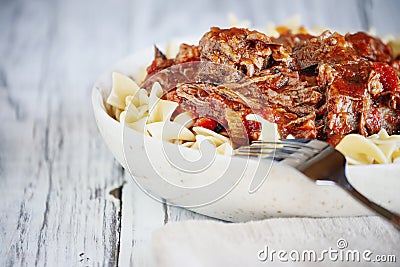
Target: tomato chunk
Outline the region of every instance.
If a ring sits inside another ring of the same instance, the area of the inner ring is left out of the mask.
[[[374,62],[374,69],[380,74],[380,78],[379,79],[383,86],[386,91],[390,91],[394,92],[399,90],[399,82],[396,71],[393,67],[390,66],[385,63],[378,62]]]
[[[202,118],[197,119],[194,126],[197,126],[205,128],[212,130],[213,130],[217,127],[218,123],[215,120],[207,118],[202,117]]]

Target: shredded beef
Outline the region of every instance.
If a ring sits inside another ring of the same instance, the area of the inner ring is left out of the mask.
[[[269,37],[260,32],[237,28],[225,29],[214,27],[201,38],[198,46],[181,45],[178,55],[172,59],[168,59],[156,48],[154,60],[147,70],[148,77],[172,66],[178,66],[182,63],[200,61],[211,65],[205,65],[203,73],[192,75],[193,81],[175,84],[172,89],[168,84],[173,84],[167,77],[163,82],[168,90],[165,98],[179,103],[178,112],[189,111],[197,118],[209,118],[217,123],[213,123],[226,129],[235,144],[242,144],[258,138],[260,133],[260,125],[256,122],[246,120],[246,114],[256,113],[268,120],[277,123],[281,137],[284,138],[290,134],[297,138],[316,138],[328,141],[335,146],[346,134],[357,133],[367,136],[376,133],[383,128],[391,134],[400,133],[400,59],[393,56],[392,49],[379,39],[362,32],[343,35],[326,31],[317,37],[306,33],[292,34],[289,30],[282,32],[278,38]],[[183,71],[181,75],[188,75],[191,69]],[[227,71],[223,68],[233,69],[237,73]],[[222,69],[217,65],[224,65]]]
[[[372,61],[391,62],[393,55],[392,50],[390,46],[384,44],[380,39],[374,38],[363,32],[358,32],[354,34],[346,34],[345,39],[352,44],[353,48],[354,48],[358,55]]]
[[[226,29],[221,29],[214,27],[200,39],[199,46],[202,60],[209,61],[220,64],[225,64],[233,67],[243,72],[250,77],[269,66],[272,61],[278,61],[285,62],[285,64],[290,64],[292,60],[289,55],[282,45],[273,42],[271,38],[259,32],[236,28]]]

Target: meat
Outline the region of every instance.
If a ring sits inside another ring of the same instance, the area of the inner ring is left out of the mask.
[[[287,30],[282,33],[275,41],[277,43],[281,44],[287,49],[288,49],[291,53],[294,48],[299,46],[310,40],[311,39],[316,37],[307,33],[302,33],[292,34],[290,30]]]
[[[147,67],[147,79],[152,75],[175,64],[180,64],[188,62],[199,61],[200,53],[197,46],[193,46],[185,44],[180,44],[180,48],[178,53],[174,59],[169,59],[155,46],[155,53],[154,59],[150,66]]]
[[[314,86],[307,86],[307,82],[301,81],[298,72],[280,66],[276,66],[261,72],[257,77],[253,79],[264,95],[269,105],[275,108],[285,108],[286,111],[291,112],[299,116],[306,115],[315,111],[316,106],[323,96],[318,91],[318,87]]]
[[[392,134],[400,132],[400,59],[393,56],[392,49],[380,40],[362,32],[343,35],[326,31],[318,36],[313,36],[304,31],[293,35],[290,30],[282,31],[281,36],[277,38],[269,37],[260,32],[237,28],[225,29],[214,27],[201,38],[198,46],[181,45],[178,55],[172,59],[167,59],[157,48],[152,65],[148,67],[148,77],[165,69],[172,69],[157,78],[168,91],[165,98],[180,103],[177,112],[189,111],[199,120],[197,125],[206,125],[220,129],[225,128],[235,144],[239,145],[258,138],[260,133],[260,125],[256,122],[246,120],[246,115],[252,113],[259,114],[269,121],[277,123],[281,137],[284,138],[290,134],[298,138],[316,138],[328,141],[335,146],[346,134],[359,133],[365,136],[377,133],[382,127]],[[201,71],[196,70],[197,65],[180,65],[189,62],[200,62]],[[177,79],[180,75],[186,77]]]
[[[367,85],[369,74],[371,70],[370,62],[360,61],[362,62],[353,62],[346,64],[339,64],[335,66],[333,76],[323,75],[332,81],[321,81],[321,84],[327,84],[326,93],[326,120],[325,129],[328,140],[334,140],[333,143],[339,140],[346,134],[362,131],[365,134],[361,118],[364,109],[368,109],[370,103]],[[357,72],[357,76],[353,75]],[[329,70],[329,68],[324,69]]]
[[[378,132],[383,127],[390,133],[395,133],[399,131],[400,127],[400,114],[393,101],[394,95],[398,95],[399,84],[398,83],[398,77],[394,74],[395,70],[385,63],[379,63],[361,60],[363,61],[347,62],[329,67],[326,66],[320,67],[321,72],[319,77],[320,87],[326,89],[326,110],[324,116],[326,137],[333,145],[341,140],[344,135],[351,133],[358,133],[367,136]]]
[[[390,46],[384,44],[380,39],[374,38],[363,32],[358,32],[354,34],[346,34],[345,39],[346,41],[350,42],[358,55],[369,60],[374,61],[386,62],[389,63],[392,59],[393,55],[392,50]]]
[[[350,43],[345,40],[345,37],[337,33],[331,33],[330,31],[326,31],[316,38],[312,38],[298,46],[293,49],[293,55],[296,61],[296,69],[304,69],[314,65],[317,65],[321,62],[333,64],[348,61],[355,61],[360,59],[360,57]]]
[[[167,58],[155,45],[154,47],[154,59],[150,66],[147,67],[147,77],[146,79],[150,76],[159,71],[167,68],[173,65],[174,64],[174,60],[172,59],[167,59]]]
[[[224,29],[213,27],[210,31],[203,36],[199,43],[201,54],[201,60],[209,61],[220,64],[231,66],[241,71],[250,77],[269,66],[274,60],[285,62],[285,64],[290,64],[292,60],[289,55],[282,45],[273,42],[272,39],[259,32],[236,28]]]
[[[248,143],[249,139],[252,140],[257,139],[259,135],[259,126],[252,123],[247,122],[245,118],[247,114],[251,114],[255,111],[265,114],[263,115],[270,120],[274,119],[272,111],[269,107],[261,107],[258,102],[249,98],[244,101],[240,93],[229,88],[224,85],[198,84],[185,83],[177,85],[175,89],[167,93],[166,98],[179,103],[181,110],[190,111],[193,116],[201,120],[204,118],[211,119],[226,129],[234,143],[238,145]],[[244,120],[249,127],[244,127]]]
[[[198,46],[183,44],[181,44],[180,47],[178,54],[176,56],[175,60],[175,64],[179,64],[188,62],[199,61],[200,56],[200,52]]]
[[[390,62],[392,59],[392,52],[391,48],[383,43],[380,39],[374,38],[365,33],[361,32],[353,34],[347,34],[344,36],[337,33],[331,33],[330,31],[326,31],[319,36],[312,38],[308,35],[304,36],[297,42],[289,41],[288,45],[292,45],[294,58],[296,59],[297,69],[304,69],[311,66],[316,65],[321,62],[334,64],[349,61],[357,61],[363,58],[369,60],[373,61]]]

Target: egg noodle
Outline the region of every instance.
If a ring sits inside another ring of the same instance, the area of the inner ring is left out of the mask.
[[[344,137],[336,147],[336,149],[346,156],[349,164],[371,164],[400,163],[400,135],[393,135],[389,136],[387,132],[382,128],[379,133],[367,137],[357,134],[350,134]]]

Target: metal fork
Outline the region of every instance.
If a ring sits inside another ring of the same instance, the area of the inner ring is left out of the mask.
[[[400,216],[390,211],[371,201],[366,197],[357,191],[349,182],[345,174],[346,158],[339,151],[335,150],[332,146],[325,142],[317,140],[299,139],[286,139],[274,142],[260,141],[254,141],[251,145],[239,147],[235,151],[235,155],[248,156],[259,156],[281,162],[295,168],[320,185],[338,185],[347,192],[354,198],[378,214],[387,219],[397,227],[400,228]],[[250,188],[258,188],[263,181],[259,180],[252,180]]]

